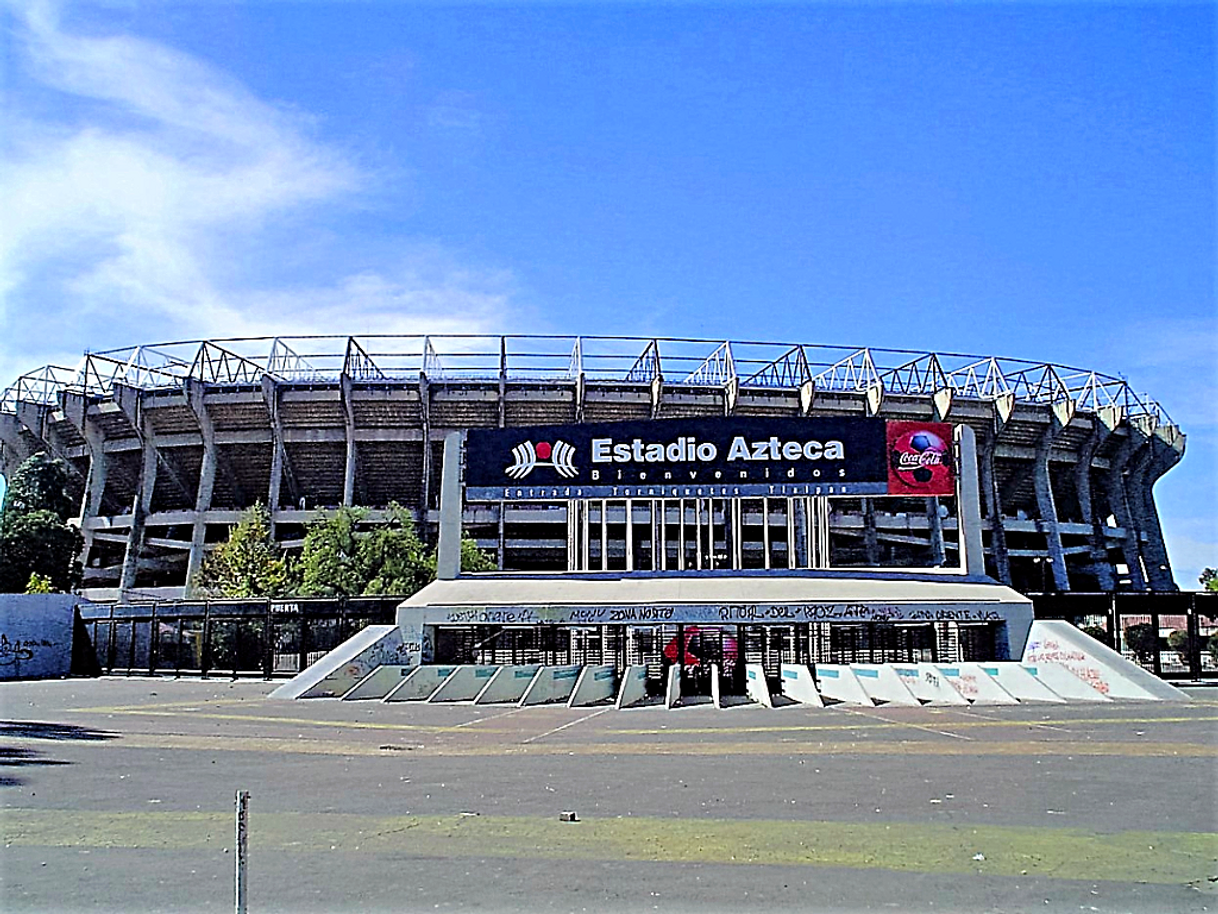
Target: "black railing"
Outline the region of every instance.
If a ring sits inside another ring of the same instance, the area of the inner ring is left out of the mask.
[[[369,624],[393,624],[401,596],[324,599],[189,601],[125,604],[81,604],[78,609],[100,672],[108,674],[263,676],[293,675]]]

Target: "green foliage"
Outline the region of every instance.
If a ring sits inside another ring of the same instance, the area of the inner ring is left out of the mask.
[[[67,472],[63,462],[40,453],[29,458],[18,467],[7,488],[0,520],[0,592],[19,593],[26,591],[34,574],[46,579],[46,584],[52,591],[69,592],[80,584],[82,571],[78,558],[84,541],[78,530],[66,522],[71,512],[71,499],[67,492]]]
[[[1206,649],[1215,663],[1218,664],[1218,633],[1209,636],[1206,645]]]
[[[66,467],[63,461],[41,452],[25,460],[15,472],[6,489],[3,506],[3,514],[27,514],[37,511],[48,511],[54,514],[60,522],[66,523],[73,513],[72,501],[66,489],[67,476]]]
[[[279,597],[292,595],[297,588],[292,564],[272,537],[269,511],[260,503],[244,511],[238,524],[232,529],[228,540],[214,549],[207,555],[195,584],[198,590],[209,596],[239,598]]]
[[[365,518],[366,511],[343,506],[332,517],[312,523],[307,530],[300,561],[301,577],[300,596],[350,596],[362,594],[368,581],[359,552],[358,524]]]
[[[1207,566],[1202,572],[1199,577],[1199,582],[1204,590],[1218,592],[1218,570]]]
[[[1187,631],[1175,630],[1167,636],[1167,642],[1170,649],[1174,651],[1185,666],[1189,665],[1189,639]]]
[[[412,518],[406,510],[395,504],[390,506],[393,519],[390,524],[377,526],[361,540],[359,553],[369,578],[362,592],[368,595],[408,595],[414,593],[435,578],[435,561],[415,532]]]
[[[1159,648],[1159,640],[1158,633],[1152,624],[1147,622],[1130,625],[1124,629],[1125,646],[1143,663],[1149,663],[1153,661],[1154,654]]]
[[[49,578],[34,571],[30,576],[25,592],[27,594],[47,594],[52,592],[51,582]]]
[[[498,567],[495,559],[480,549],[475,541],[469,538],[463,538],[461,542],[461,571],[466,572],[482,572],[495,571]]]

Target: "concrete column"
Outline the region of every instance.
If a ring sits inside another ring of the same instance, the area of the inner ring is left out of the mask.
[[[1125,426],[1127,437],[1110,462],[1107,479],[1110,506],[1117,523],[1125,534],[1121,545],[1123,557],[1129,570],[1128,575],[1133,590],[1144,590],[1146,585],[1142,570],[1140,534],[1130,510],[1125,478],[1127,470],[1136,464],[1135,457],[1148,443],[1146,437],[1128,422]]]
[[[1033,469],[1033,480],[1042,530],[1044,534],[1049,558],[1054,591],[1069,591],[1069,579],[1049,468],[1049,458],[1054,441],[1060,433],[1062,427],[1052,422],[1042,434],[1037,445]]]
[[[196,578],[202,566],[206,533],[206,512],[210,509],[213,493],[218,461],[218,454],[213,424],[208,413],[204,398],[205,388],[203,382],[189,377],[185,383],[187,400],[198,421],[203,443],[203,456],[196,498],[192,535],[187,568],[187,593],[194,592]]]
[[[1083,521],[1092,528],[1088,538],[1091,566],[1100,590],[1109,591],[1115,589],[1111,566],[1108,560],[1103,521],[1095,512],[1093,503],[1092,464],[1095,453],[1111,434],[1114,426],[1097,415],[1094,419],[1092,433],[1081,449],[1075,469],[1075,485]]]
[[[420,490],[420,533],[428,538],[427,519],[430,508],[430,482],[432,463],[430,408],[430,392],[428,379],[424,372],[420,372],[419,381],[419,388],[422,428],[423,451],[422,458],[422,474]]]
[[[61,407],[65,415],[83,436],[90,458],[89,472],[84,491],[78,521],[84,540],[80,559],[83,567],[88,568],[93,541],[93,532],[86,528],[86,521],[99,515],[105,490],[108,470],[108,460],[103,447],[103,437],[93,421],[87,415],[88,403],[84,395],[74,391],[60,391]]]
[[[878,566],[880,562],[878,536],[876,520],[875,501],[871,498],[862,498],[863,520],[863,536],[866,560],[868,565],[874,567]]]
[[[0,441],[4,444],[5,454],[12,455],[8,459],[12,462],[11,470],[6,467],[4,474],[7,479],[19,464],[34,454],[35,450],[21,434],[22,425],[14,414],[0,413]]]
[[[1145,454],[1129,477],[1127,493],[1130,508],[1143,539],[1141,546],[1150,590],[1174,592],[1178,589],[1173,577],[1159,518],[1153,495],[1153,487],[1156,481],[1182,458],[1184,439],[1177,429],[1166,429],[1159,427],[1150,438]]]
[[[986,577],[982,531],[979,467],[975,433],[967,424],[955,427],[955,438],[959,471],[957,479],[957,502],[960,558],[960,565],[970,577]]]
[[[460,478],[460,468],[462,448],[462,435],[457,431],[446,436],[444,444],[440,501],[440,520],[437,551],[437,578],[441,580],[453,580],[459,576],[461,562],[461,536],[462,498]]]
[[[356,431],[354,414],[351,395],[353,387],[351,378],[344,373],[339,380],[345,420],[345,435],[346,447],[342,504],[349,507],[355,504],[355,488],[357,464]]]
[[[925,498],[925,511],[928,523],[931,557],[933,567],[941,567],[946,561],[946,554],[943,534],[942,519],[939,512],[940,503],[938,497],[931,497]]]
[[[994,467],[995,455],[998,433],[995,428],[986,438],[981,450],[978,467],[981,492],[984,499],[986,516],[990,524],[991,536],[991,549],[999,582],[1011,586],[1011,575],[1009,557],[1006,543],[1001,502]]]
[[[807,506],[805,497],[796,497],[789,499],[789,506],[792,513],[793,533],[794,567],[799,568],[809,568],[807,517]],[[727,552],[731,556],[731,545],[729,540]],[[725,522],[728,515],[728,510],[725,506]]]

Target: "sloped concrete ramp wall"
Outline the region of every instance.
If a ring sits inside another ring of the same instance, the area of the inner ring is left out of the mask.
[[[475,700],[476,704],[518,703],[541,668],[541,664],[531,664],[527,665],[507,665],[500,667]]]
[[[461,665],[427,698],[428,702],[435,703],[451,701],[473,701],[499,669],[498,665]]]
[[[762,664],[746,663],[746,692],[751,699],[766,708],[773,708],[773,703]]]
[[[383,665],[378,667],[346,693],[341,696],[344,701],[361,700],[377,700],[382,699],[401,683],[404,677],[408,676],[414,667]]]
[[[379,666],[401,665],[407,653],[400,628],[395,625],[375,625],[364,628],[291,679],[271,692],[268,697],[286,699],[330,697],[341,697]]]
[[[402,681],[400,685],[385,697],[385,702],[424,701],[437,691],[446,680],[456,672],[457,666],[422,666],[416,668]]]
[[[917,706],[921,703],[910,690],[903,680],[889,664],[852,664],[851,667],[860,684],[874,702],[902,706]]]
[[[615,668],[611,665],[583,667],[568,702],[568,707],[577,707],[590,705],[612,698],[615,691]]]
[[[521,707],[533,705],[567,700],[573,691],[581,666],[576,665],[566,666],[543,666],[534,678],[519,703]]]
[[[1180,690],[1163,681],[1067,622],[1058,620],[1037,620],[1033,622],[1022,660],[1027,665],[1055,663],[1063,666],[1101,693],[1111,698],[1180,701],[1189,701],[1188,697]]]
[[[782,685],[782,694],[789,699],[808,705],[816,707],[823,707],[824,703],[820,694],[816,687],[815,680],[809,667],[801,664],[785,664],[781,665],[780,673]]]
[[[860,683],[850,666],[833,664],[817,664],[816,669],[819,691],[822,697],[843,703],[870,706],[874,706],[874,702]]]
[[[1007,691],[975,663],[961,663],[953,665],[939,665],[938,669],[949,683],[954,686],[961,695],[973,704],[988,705],[1007,705],[1018,704],[1018,700]]]
[[[1065,703],[1065,699],[1056,693],[1020,664],[1016,662],[995,662],[979,664],[979,668],[993,679],[1006,691],[1022,703],[1030,702]]]

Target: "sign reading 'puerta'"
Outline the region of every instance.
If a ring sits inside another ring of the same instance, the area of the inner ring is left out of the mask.
[[[593,498],[776,497],[812,495],[876,495],[941,496],[954,494],[956,469],[950,424],[859,418],[730,418],[690,419],[469,430],[466,441],[466,497],[471,500],[551,500]]]

